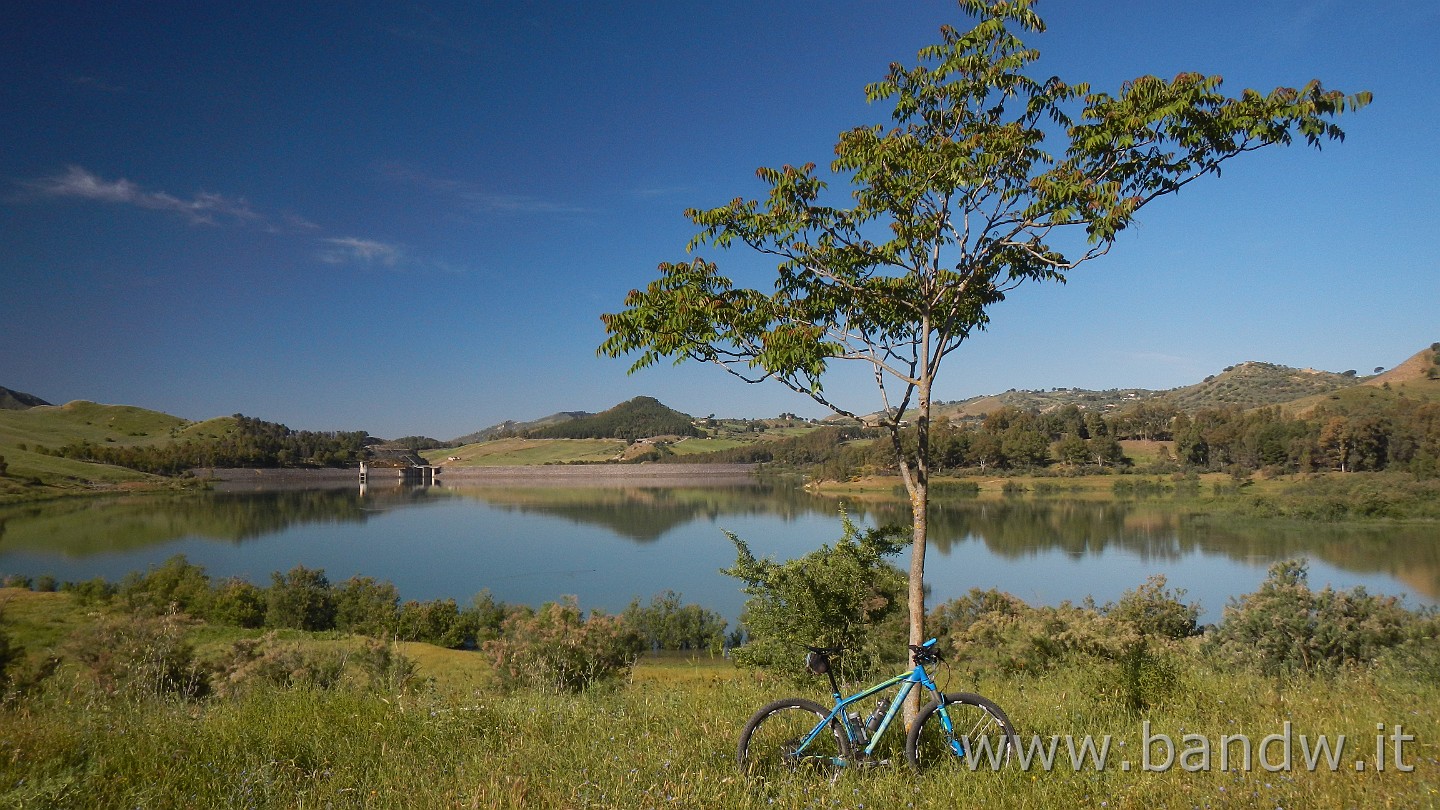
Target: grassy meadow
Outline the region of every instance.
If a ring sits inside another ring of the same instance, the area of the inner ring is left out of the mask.
[[[411,644],[397,646],[415,664],[415,678],[379,683],[348,675],[324,687],[258,685],[221,696],[186,699],[107,687],[68,656],[68,638],[98,611],[69,595],[0,588],[4,633],[28,653],[22,670],[54,652],[66,660],[53,675],[28,691],[11,693],[0,707],[0,807],[528,807],[532,808],[1015,807],[1432,807],[1440,804],[1440,693],[1433,657],[1397,657],[1323,676],[1277,677],[1215,667],[1192,646],[1169,651],[1167,677],[1145,684],[1147,708],[1137,710],[1120,690],[1114,665],[1089,658],[1035,675],[969,674],[963,659],[937,673],[943,686],[988,695],[1008,710],[1026,744],[1058,740],[1053,767],[955,769],[915,774],[901,764],[846,772],[832,781],[810,773],[765,783],[740,778],[732,762],[738,733],[754,709],[776,697],[797,694],[824,701],[821,683],[769,680],[735,668],[723,657],[676,655],[642,658],[625,679],[572,695],[497,689],[483,654]],[[184,630],[199,659],[218,656],[254,631],[190,624]],[[1347,738],[1335,767],[1307,768],[1300,740]],[[332,633],[284,632],[285,640],[311,650],[354,648],[364,640]],[[1104,768],[1082,751],[1078,768],[1067,751],[1066,737],[1108,746]],[[1378,768],[1376,733],[1381,734],[1386,768]],[[1227,768],[1220,768],[1220,744],[1228,735]],[[1208,768],[1199,755],[1201,738],[1211,746]],[[1390,734],[1403,733],[1398,761]],[[1240,734],[1253,744],[1244,757]]]

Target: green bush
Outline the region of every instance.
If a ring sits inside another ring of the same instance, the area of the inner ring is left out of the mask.
[[[335,591],[336,619],[336,629],[358,634],[374,636],[385,636],[395,632],[399,611],[400,596],[393,583],[377,581],[370,577],[353,576]]]
[[[975,675],[988,671],[1015,674],[1045,672],[1084,661],[1103,667],[1108,673],[1097,682],[1104,693],[1114,695],[1128,708],[1139,711],[1177,692],[1174,641],[1195,634],[1198,607],[1179,602],[1184,593],[1167,590],[1164,577],[1156,576],[1134,591],[1127,591],[1117,603],[1098,610],[1092,603],[1031,607],[1018,598],[996,590],[972,589],[968,594],[940,605],[928,618],[945,643],[949,661]]]
[[[202,566],[191,564],[184,555],[175,555],[157,567],[152,567],[144,576],[133,574],[126,577],[119,588],[119,595],[133,611],[145,609],[157,614],[176,610],[194,615],[202,615],[208,606],[211,595],[210,579]]]
[[[1402,645],[1418,618],[1400,604],[1399,599],[1368,594],[1363,587],[1341,592],[1328,587],[1318,592],[1309,589],[1307,563],[1301,559],[1274,563],[1258,591],[1231,601],[1216,632],[1207,640],[1206,651],[1229,663],[1255,665],[1268,674],[1327,671],[1349,663],[1371,663],[1388,649]]]
[[[508,688],[526,686],[550,692],[577,692],[597,683],[627,675],[643,647],[640,635],[618,618],[593,612],[586,618],[572,596],[559,603],[547,603],[536,613],[516,612],[504,620],[500,637],[485,642],[483,646],[502,685]]]
[[[727,622],[717,613],[707,610],[696,604],[682,605],[680,595],[671,589],[653,597],[649,606],[643,606],[637,597],[621,615],[622,620],[639,632],[645,644],[652,649],[677,650],[707,650],[718,653],[723,646]]]
[[[265,626],[272,628],[290,628],[312,631],[333,629],[335,625],[336,609],[335,599],[323,570],[306,568],[302,565],[298,565],[287,574],[272,573],[272,586],[268,589]]]
[[[1106,606],[1104,612],[1110,618],[1131,624],[1141,636],[1172,640],[1183,639],[1197,634],[1200,606],[1194,603],[1186,604],[1181,601],[1185,593],[1183,589],[1171,590],[1166,587],[1167,581],[1163,575],[1156,575],[1149,578],[1146,583],[1131,591],[1125,592],[1117,603]]]
[[[264,590],[245,580],[231,577],[213,586],[209,606],[204,616],[207,620],[220,624],[246,628],[263,627],[267,611],[267,599]]]
[[[393,644],[366,638],[358,647],[351,645],[318,647],[314,645],[279,641],[273,631],[261,638],[243,639],[234,643],[225,656],[214,664],[214,690],[223,697],[233,697],[261,685],[285,689],[296,688],[325,690],[346,687],[388,693],[403,692],[416,681],[415,661],[395,651]]]
[[[67,582],[62,584],[61,591],[72,593],[80,604],[87,605],[108,604],[118,592],[118,588],[110,584],[102,577],[98,576],[89,580],[78,582]]]
[[[843,536],[833,548],[827,545],[802,557],[782,563],[756,559],[745,543],[733,534],[728,535],[737,548],[737,563],[722,572],[744,581],[748,598],[740,620],[750,635],[748,643],[734,651],[737,664],[803,678],[804,646],[844,648],[847,654],[838,660],[846,677],[862,677],[882,662],[899,660],[904,651],[903,633],[897,638],[886,638],[887,621],[902,612],[905,603],[906,577],[885,559],[898,553],[906,543],[898,526],[860,531],[842,511]]]
[[[474,643],[476,634],[473,617],[462,613],[453,599],[426,602],[408,601],[401,606],[396,623],[396,637],[401,640],[423,642],[450,648],[459,648]]]

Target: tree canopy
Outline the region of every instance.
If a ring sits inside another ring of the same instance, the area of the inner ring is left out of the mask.
[[[627,295],[622,311],[601,316],[608,335],[598,351],[611,356],[636,354],[632,371],[667,358],[715,363],[748,382],[774,380],[857,422],[877,409],[879,424],[890,429],[915,519],[910,576],[911,644],[922,640],[928,438],[931,392],[944,359],[989,322],[989,309],[1026,282],[1062,282],[1078,265],[1106,254],[1144,206],[1220,169],[1238,155],[1300,139],[1313,147],[1344,136],[1331,119],[1369,104],[1369,93],[1346,94],[1312,83],[1226,97],[1220,77],[1187,71],[1169,79],[1141,75],[1109,93],[1053,76],[1038,79],[1029,72],[1039,55],[1019,35],[1046,29],[1031,0],[961,0],[960,7],[977,21],[967,32],[943,26],[939,42],[922,50],[914,67],[893,64],[885,77],[864,89],[867,100],[892,104],[892,126],[862,126],[840,133],[830,168],[850,194],[849,205],[831,205],[833,194],[812,163],[756,171],[769,191],[763,200],[737,198],[716,208],[685,211],[699,231],[688,248],[746,246],[777,261],[773,290],[740,287],[703,257],[659,264],[659,278]],[[860,362],[872,370],[879,398],[867,408],[832,401],[822,380],[835,360]],[[918,426],[917,442],[904,448],[899,432],[907,419]]]

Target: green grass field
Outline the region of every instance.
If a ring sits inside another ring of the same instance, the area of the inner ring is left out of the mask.
[[[105,405],[78,400],[62,406],[44,406],[22,410],[0,410],[0,456],[4,457],[8,468],[6,476],[0,478],[0,497],[22,497],[102,486],[133,485],[159,482],[157,477],[124,468],[65,459],[36,452],[40,448],[57,449],[64,445],[81,442],[127,446],[161,444],[191,435],[197,430],[221,431],[234,422],[231,417],[194,424],[170,415],[135,407]]]
[[[1440,803],[1440,687],[1432,671],[1397,663],[1345,670],[1328,677],[1276,678],[1215,668],[1192,651],[1177,651],[1169,679],[1150,685],[1150,708],[1136,712],[1122,699],[1111,664],[1089,660],[1038,675],[967,679],[942,667],[938,676],[950,689],[982,692],[1006,707],[1034,759],[994,772],[987,765],[914,774],[902,765],[885,765],[849,772],[832,781],[808,772],[766,783],[741,779],[732,762],[738,733],[751,712],[773,698],[794,694],[824,700],[821,683],[787,684],[735,669],[726,659],[677,655],[641,659],[627,680],[573,696],[495,690],[481,654],[405,644],[399,650],[415,659],[424,682],[407,690],[257,687],[233,697],[188,700],[107,695],[78,667],[63,668],[38,690],[0,704],[0,807],[356,807],[699,808],[1022,807],[1032,808],[1233,807],[1433,807]],[[94,617],[66,595],[0,589],[5,632],[35,656],[63,646],[66,633]],[[213,654],[249,631],[199,627],[190,631],[202,654]],[[1333,748],[1343,733],[1346,742],[1332,769],[1323,756],[1312,769],[1305,760],[1322,734]],[[287,638],[320,647],[359,643],[336,635],[288,633]],[[1040,763],[1053,738],[1057,750],[1049,768]]]
[[[471,444],[459,448],[428,451],[422,454],[431,463],[459,466],[511,466],[614,461],[625,451],[627,443],[622,440],[590,439],[531,439],[509,438]],[[457,461],[448,461],[452,457],[458,457]]]

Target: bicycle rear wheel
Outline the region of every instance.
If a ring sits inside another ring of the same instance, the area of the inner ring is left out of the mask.
[[[756,712],[747,723],[740,737],[737,753],[737,764],[744,775],[762,778],[788,772],[808,770],[820,773],[833,773],[849,755],[849,746],[843,729],[837,721],[832,721],[802,750],[798,750],[804,739],[824,721],[830,712],[813,701],[801,698],[787,698],[770,703]]]
[[[906,757],[916,769],[943,765],[960,766],[971,770],[998,769],[1009,763],[1019,750],[1019,740],[1013,725],[1003,710],[992,701],[979,695],[967,693],[957,693],[934,699],[922,708],[908,734],[906,742]],[[944,721],[947,717],[949,721],[948,731]]]

